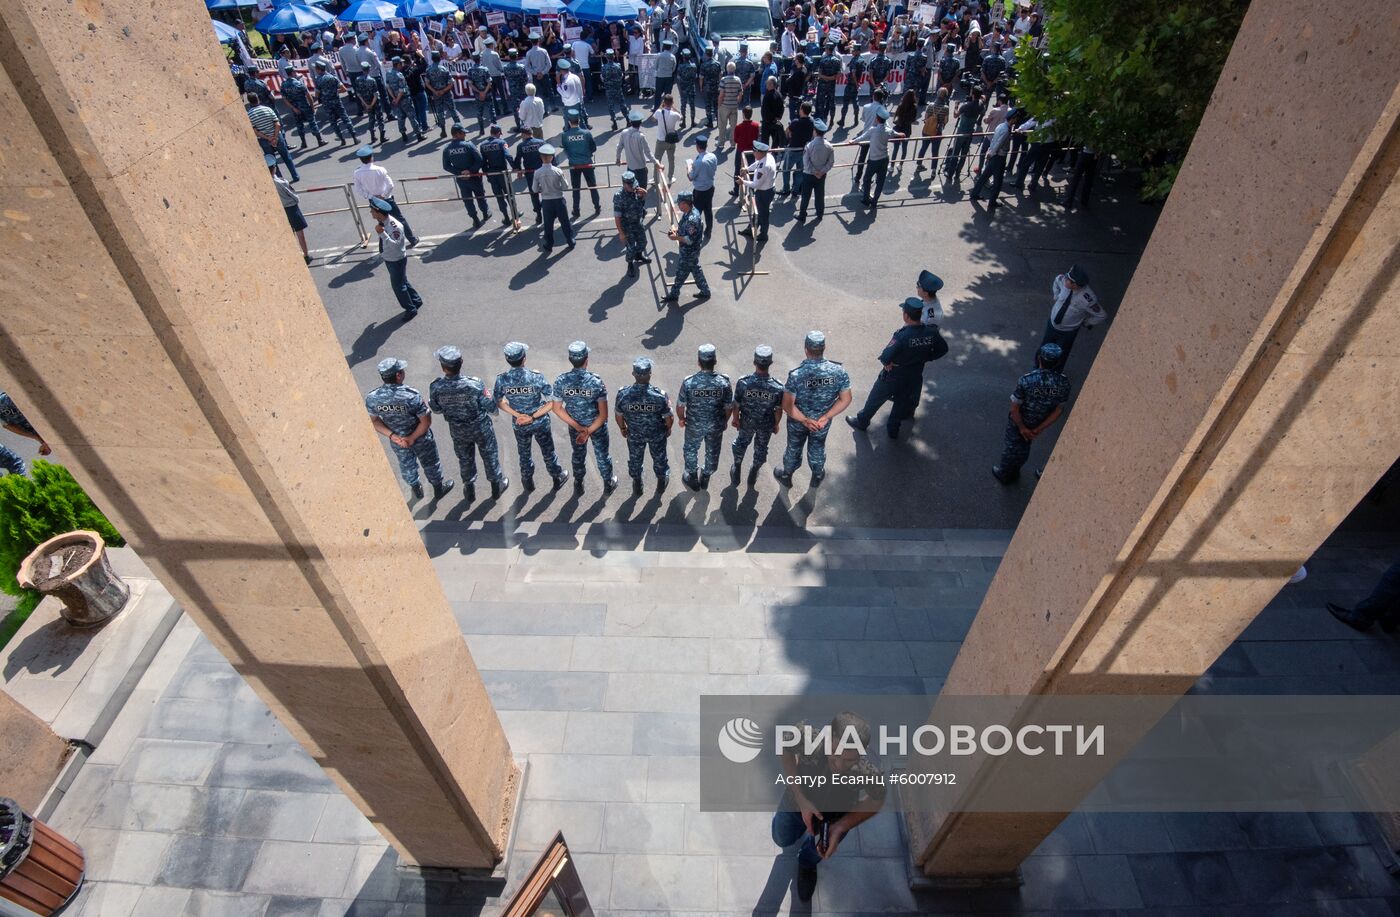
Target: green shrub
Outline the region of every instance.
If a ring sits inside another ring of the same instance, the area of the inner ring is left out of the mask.
[[[22,560],[44,540],[69,531],[84,529],[99,533],[108,546],[121,546],[126,542],[64,467],[40,459],[32,462],[30,476],[12,475],[0,476],[0,591],[20,597],[17,609],[0,622],[0,647],[6,642],[37,604],[39,595],[18,585],[17,576]]]

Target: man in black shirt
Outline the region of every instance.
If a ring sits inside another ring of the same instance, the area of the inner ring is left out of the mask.
[[[799,115],[790,122],[787,130],[786,145],[787,149],[783,166],[783,187],[778,196],[785,197],[800,190],[791,188],[790,177],[795,168],[800,174],[803,163],[803,151],[814,135],[813,121],[811,117],[812,105],[810,101],[804,101],[800,104]]]
[[[785,109],[784,99],[778,87],[778,77],[769,77],[761,101],[760,139],[775,148],[783,147],[784,133],[782,122]]]
[[[903,326],[897,330],[878,358],[883,368],[872,387],[864,407],[853,417],[846,417],[847,424],[858,431],[866,430],[874,416],[886,401],[893,401],[888,421],[888,436],[897,440],[901,421],[913,418],[922,393],[924,365],[945,355],[949,350],[936,325],[925,325],[921,322],[925,303],[917,297],[911,297],[902,302]]]

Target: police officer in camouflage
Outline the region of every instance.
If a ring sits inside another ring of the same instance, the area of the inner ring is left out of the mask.
[[[569,474],[558,462],[553,441],[549,416],[553,411],[554,392],[546,377],[524,367],[528,346],[519,342],[511,342],[504,347],[503,352],[510,369],[498,375],[492,390],[500,408],[511,418],[519,455],[522,485],[526,491],[533,491],[535,466],[531,448],[531,439],[538,443],[543,461],[556,489],[568,480]]]
[[[715,48],[713,44],[705,49],[705,59],[699,68],[700,83],[699,90],[704,95],[707,127],[713,129],[717,120],[719,89],[719,84],[724,72],[723,64],[715,58]]]
[[[668,233],[668,237],[680,243],[676,275],[670,290],[662,300],[664,304],[678,305],[681,287],[688,276],[693,275],[698,288],[696,298],[702,301],[710,299],[711,293],[700,265],[700,255],[704,242],[704,225],[699,212],[695,209],[693,192],[685,191],[675,196],[681,215],[676,229]]]
[[[588,369],[589,348],[583,341],[575,341],[568,347],[568,359],[573,368],[560,375],[554,383],[555,412],[571,431],[572,465],[576,490],[582,490],[586,464],[588,441],[592,441],[596,461],[606,494],[610,494],[618,485],[609,451],[607,387],[602,378]]]
[[[467,492],[467,500],[474,499],[474,485],[477,477],[475,452],[479,448],[491,486],[492,498],[498,497],[509,485],[509,478],[503,474],[499,458],[498,445],[492,422],[497,406],[481,378],[461,375],[463,358],[460,350],[454,346],[444,346],[435,353],[444,375],[430,383],[428,405],[433,412],[442,414],[446,420]]]
[[[322,136],[316,119],[315,105],[311,98],[310,92],[306,84],[295,71],[291,71],[281,85],[282,97],[296,122],[300,141],[300,149],[307,149],[306,134],[308,127],[317,140],[319,146],[324,146],[326,142]]]
[[[6,430],[39,443],[38,453],[43,457],[51,454],[51,448],[5,391],[0,390],[0,426]],[[20,455],[4,445],[0,445],[0,468],[12,474],[21,475],[26,474],[26,466]]]
[[[616,420],[621,434],[628,444],[628,471],[633,480],[634,494],[642,492],[642,467],[646,451],[650,449],[654,471],[658,480],[658,494],[665,489],[669,481],[669,464],[666,448],[666,441],[672,431],[673,417],[670,401],[665,392],[650,383],[653,365],[650,359],[643,357],[635,359],[632,366],[634,383],[620,390],[614,398]]]
[[[320,109],[328,126],[332,128],[341,142],[345,143],[345,134],[348,134],[352,142],[358,145],[359,141],[354,128],[347,115],[341,96],[344,86],[335,74],[327,72],[327,64],[317,61],[316,66],[315,88],[320,104]]]
[[[384,143],[387,139],[385,133],[386,123],[384,110],[381,104],[378,81],[372,72],[373,64],[366,60],[362,65],[361,73],[354,78],[353,89],[357,101],[368,122],[370,141],[374,142],[377,130],[379,142]]]
[[[639,273],[639,264],[647,262],[646,247],[647,239],[644,224],[646,214],[645,189],[638,187],[635,173],[629,170],[621,174],[622,187],[615,192],[613,202],[616,227],[624,246],[628,277],[636,277]]]
[[[679,93],[680,100],[678,110],[683,119],[682,128],[696,123],[696,99],[699,69],[689,48],[684,48],[680,53],[680,59],[675,76],[675,86]]]
[[[793,474],[801,464],[804,444],[812,474],[811,484],[818,485],[825,476],[825,443],[832,419],[846,409],[851,401],[849,376],[840,363],[827,360],[824,355],[826,340],[823,332],[815,330],[808,332],[804,342],[805,360],[788,373],[784,389],[783,410],[788,415],[787,441],[782,468],[774,468],[774,477],[785,486],[791,486]]]
[[[825,47],[825,53],[817,62],[817,88],[815,110],[815,118],[829,122],[835,119],[835,115],[837,82],[842,71],[842,61],[836,53],[835,42],[828,41]]]
[[[1002,484],[1013,484],[1019,477],[1020,470],[1029,457],[1032,442],[1059,419],[1070,392],[1070,381],[1060,370],[1064,359],[1064,351],[1058,344],[1048,343],[1037,349],[1036,369],[1021,376],[1011,397],[1011,406],[1004,436],[1004,447],[999,463],[992,468],[992,474]]]
[[[503,66],[503,87],[506,110],[512,113],[517,131],[521,126],[518,110],[520,104],[526,96],[525,87],[529,81],[528,71],[519,60],[519,50],[513,47],[508,50],[508,60]]]
[[[609,48],[605,51],[600,77],[605,94],[608,113],[612,129],[617,130],[617,118],[625,116],[627,109],[625,94],[625,77],[616,56],[614,49]]]
[[[859,431],[867,430],[874,416],[886,401],[893,401],[886,428],[890,439],[897,439],[901,422],[914,416],[923,390],[923,372],[925,364],[943,357],[949,350],[936,325],[922,324],[925,302],[917,297],[908,297],[901,305],[903,323],[877,358],[882,367],[864,406],[854,417],[846,417],[846,424]]]
[[[396,115],[401,139],[406,142],[411,124],[417,141],[423,141],[426,124],[420,123],[412,101],[412,96],[404,69],[404,58],[396,55],[392,60],[392,68],[385,74],[385,86],[390,102],[391,107],[385,118],[390,114]]]
[[[377,370],[384,384],[366,394],[365,404],[375,431],[388,438],[399,465],[401,477],[410,487],[415,500],[424,496],[419,473],[420,464],[434,490],[434,500],[440,499],[453,488],[454,482],[443,477],[437,446],[431,428],[431,413],[421,394],[415,389],[404,385],[406,362],[389,356],[378,363]]]
[[[739,379],[735,386],[732,422],[738,432],[732,445],[731,485],[738,486],[742,464],[749,445],[753,442],[754,458],[747,483],[752,487],[756,481],[759,469],[766,461],[770,437],[778,432],[784,394],[784,386],[769,374],[773,359],[772,346],[762,345],[755,349],[753,357],[754,372]]]
[[[496,121],[494,86],[490,70],[477,58],[466,72],[466,79],[470,88],[477,100],[478,116],[478,134],[485,134],[487,125]]]
[[[676,412],[684,432],[683,449],[685,473],[682,482],[697,491],[707,486],[711,475],[717,470],[722,443],[723,432],[728,422],[733,402],[733,391],[728,376],[715,371],[717,356],[715,345],[706,344],[699,347],[697,354],[699,371],[684,378],[678,393]],[[706,454],[703,469],[697,472],[699,465],[698,453],[703,442]]]
[[[508,173],[510,166],[507,147],[501,136],[501,128],[497,123],[490,126],[490,136],[479,145],[478,149],[483,160],[486,176],[502,216],[502,225],[509,226],[513,223],[507,197],[509,192]]]
[[[259,103],[275,110],[275,104],[268,86],[258,75],[258,70],[253,67],[245,67],[244,72],[246,76],[242,91],[244,95],[254,92],[258,97]]]
[[[438,52],[433,52],[431,56],[432,62],[425,72],[424,83],[428,91],[431,106],[440,130],[440,137],[446,137],[446,125],[458,119],[453,93],[451,73],[442,62]]]

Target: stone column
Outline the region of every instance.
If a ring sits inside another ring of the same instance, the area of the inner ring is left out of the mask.
[[[1396,282],[1400,228],[1400,134],[1397,130],[1400,12],[1355,1],[1328,10],[1330,22],[1370,22],[1369,27],[1335,33],[1298,19],[1296,6],[1281,0],[1254,0],[1178,180],[1061,438],[946,683],[945,693],[1010,695],[1103,694],[1161,695],[1164,706],[1194,683],[1400,455],[1400,429],[1393,420],[1400,387],[1400,306]],[[1063,814],[957,814],[940,817],[910,811],[916,861],[932,877],[1005,877],[1057,826]],[[1000,782],[1028,779],[1010,767],[988,760],[969,782],[971,793],[994,793]],[[1078,776],[1087,790],[1114,765],[1107,758],[1099,768],[1081,759]]]
[[[28,812],[33,813],[59,774],[68,753],[67,743],[50,729],[46,723],[0,688],[0,774],[4,775],[4,794],[18,801]]]
[[[301,259],[201,4],[95,0],[64,4],[17,0],[0,7],[0,118],[6,126],[0,204],[0,380],[147,563],[284,724],[409,862],[427,866],[489,869],[501,857],[515,772],[509,747],[365,411],[312,280]]]

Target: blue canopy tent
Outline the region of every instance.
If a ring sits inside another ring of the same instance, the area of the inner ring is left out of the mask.
[[[206,8],[212,10],[230,10],[239,9],[256,8],[258,4],[258,0],[206,0]]]
[[[403,0],[399,3],[397,17],[407,19],[430,19],[438,17],[452,15],[459,10],[458,4],[449,0]]]
[[[623,22],[635,19],[640,11],[646,8],[645,0],[570,0],[566,8],[574,18],[581,21],[600,22]]]
[[[336,14],[334,18],[342,22],[365,23],[382,23],[400,17],[399,5],[389,0],[357,0],[341,12]]]
[[[217,20],[210,20],[219,43],[224,44],[236,41],[243,33],[237,28]]]
[[[268,35],[283,34],[294,34],[318,29],[333,22],[335,17],[318,8],[297,2],[288,2],[280,5],[257,22],[254,27],[258,31]]]
[[[567,11],[567,5],[561,0],[479,0],[479,8],[526,16],[537,16],[543,13],[562,13]]]

